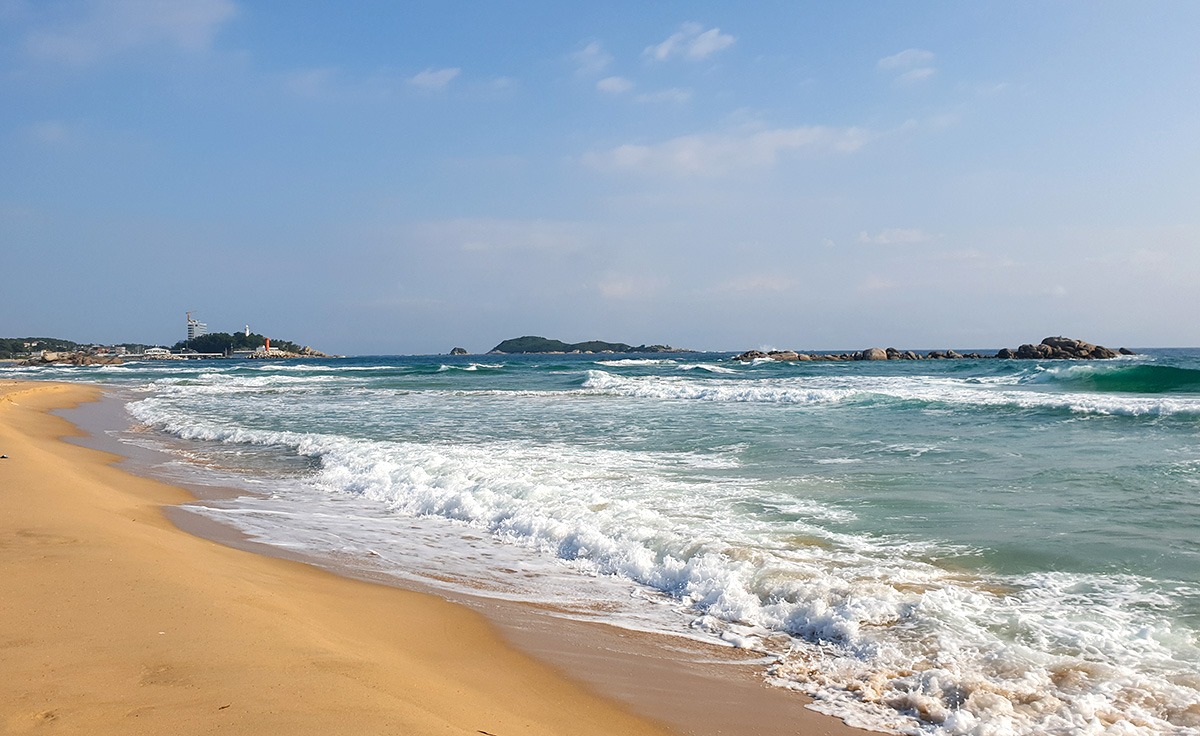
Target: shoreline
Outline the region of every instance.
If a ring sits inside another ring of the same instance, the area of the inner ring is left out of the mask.
[[[511,719],[479,720],[484,725],[449,729],[453,732],[473,733],[480,731],[504,736],[508,733],[618,733],[643,734],[678,733],[705,735],[748,733],[795,733],[843,736],[870,733],[846,725],[839,720],[804,708],[808,700],[799,694],[768,686],[749,668],[735,664],[753,664],[757,655],[688,641],[665,641],[671,638],[633,632],[602,624],[564,620],[533,605],[505,602],[463,595],[446,597],[444,593],[432,594],[403,586],[396,579],[368,580],[337,568],[335,562],[298,558],[282,550],[246,539],[238,531],[194,514],[179,505],[194,499],[195,493],[136,473],[136,460],[129,459],[129,447],[101,436],[95,427],[90,428],[92,443],[76,425],[75,417],[51,416],[48,412],[102,397],[104,389],[95,385],[0,382],[0,412],[22,414],[23,424],[6,421],[0,439],[9,447],[18,437],[11,434],[14,425],[23,437],[27,425],[40,428],[28,442],[44,457],[54,456],[55,474],[64,473],[77,480],[82,470],[93,477],[87,497],[111,503],[116,500],[134,502],[142,516],[156,517],[147,525],[154,529],[154,536],[169,540],[169,547],[185,551],[183,558],[171,560],[171,569],[184,578],[170,581],[177,587],[191,587],[190,594],[202,591],[212,605],[223,609],[236,604],[228,598],[228,591],[216,590],[213,576],[219,576],[227,565],[270,577],[271,585],[241,595],[261,596],[304,620],[270,627],[270,635],[286,644],[298,633],[294,628],[333,627],[339,640],[358,642],[365,634],[377,638],[385,633],[372,615],[385,611],[395,619],[395,609],[401,609],[399,617],[403,623],[386,628],[385,645],[399,648],[400,652],[356,647],[350,660],[338,656],[339,664],[350,667],[357,673],[365,669],[374,671],[375,678],[348,676],[360,686],[335,699],[323,700],[305,696],[301,732],[316,723],[320,718],[333,716],[337,719],[336,731],[350,727],[344,719],[348,701],[367,699],[374,707],[360,713],[358,732],[409,717],[414,700],[423,704],[429,698],[449,705],[453,714],[440,714],[439,728],[448,724],[467,708],[466,700],[490,715],[500,711]],[[196,719],[217,712],[192,704],[177,703],[174,710],[154,705],[147,711],[136,710],[135,703],[148,683],[142,682],[140,689],[126,693],[126,701],[111,695],[106,704],[91,706],[102,710],[111,722],[110,731],[130,732],[130,724],[153,731],[149,726],[153,718],[129,721],[131,711],[135,717],[173,712],[165,722],[173,726],[183,723],[202,731],[218,723],[205,724]],[[415,685],[420,694],[412,695],[415,675],[394,672],[396,663],[385,661],[384,651],[394,658],[413,656],[405,647],[431,650],[435,659],[476,660],[459,681],[445,672],[445,668],[434,664],[429,678],[433,683],[420,682]],[[55,726],[69,730],[70,717],[88,709],[88,700],[62,692],[70,702],[62,705],[3,714],[7,727],[17,733],[46,720],[56,720]],[[283,715],[264,704],[262,708],[234,711],[232,705],[219,709],[218,718],[233,719],[239,725],[221,724],[222,730],[257,732],[274,727],[298,728],[296,713],[281,720],[275,717]],[[318,660],[304,664],[285,657],[290,677],[272,682],[274,691],[309,687],[326,678]],[[0,567],[18,594],[5,594],[5,599],[22,601],[21,610],[4,611],[4,630],[17,631],[22,627],[7,619],[28,613],[23,586],[12,578],[12,551],[23,549],[21,541],[0,549]],[[466,630],[467,636],[458,631],[431,648],[426,632],[411,622],[414,617],[421,620],[442,619]],[[108,664],[111,669],[131,668],[136,650],[123,655],[95,640],[99,633],[94,630],[80,635],[90,639],[88,650],[113,659]],[[19,672],[18,667],[31,668],[25,639],[13,644],[5,643],[0,659],[9,671]],[[218,696],[229,690],[224,681],[215,677],[204,685],[189,684],[193,701],[207,693]],[[38,699],[33,693],[16,693],[28,688],[11,684],[0,686],[5,702],[13,705]],[[318,586],[339,602],[335,609],[321,608],[322,618],[315,613],[310,588]],[[246,652],[230,651],[229,646],[202,653],[206,658],[228,656],[250,667]],[[405,733],[445,732],[419,719],[404,722]],[[11,491],[0,502],[6,513],[4,526],[20,525],[23,515],[7,513],[12,505]],[[400,695],[388,690],[400,674],[406,674]],[[74,543],[62,542],[56,553],[74,554]],[[112,531],[117,524],[115,517],[98,526],[101,532]],[[86,727],[89,732],[105,732],[90,715]],[[49,591],[49,599],[32,605],[52,608],[55,591]],[[20,407],[10,407],[14,390],[21,395]],[[55,642],[40,641],[43,657]],[[126,534],[119,530],[116,536],[126,543],[135,541]],[[59,530],[47,532],[54,538],[70,538]],[[0,473],[11,475],[13,466],[2,465]],[[161,556],[153,556],[155,572],[162,563]],[[149,643],[161,646],[167,641],[151,637]],[[190,656],[202,654],[192,651],[193,642],[184,648]],[[55,438],[63,435],[75,435],[68,443]],[[135,577],[144,577],[145,570],[130,570]],[[460,703],[464,688],[470,688],[469,697]],[[114,446],[97,449],[95,444],[108,442]],[[260,661],[256,668],[269,667],[272,662]],[[237,639],[244,631],[233,631],[229,638]],[[513,687],[521,692],[521,698],[512,698]],[[7,529],[9,539],[21,532]],[[74,517],[88,514],[77,508]],[[443,691],[448,687],[455,692],[451,697]],[[200,629],[215,625],[210,619]],[[167,647],[169,654],[184,653]],[[27,678],[12,677],[13,684]],[[68,504],[80,500],[76,493]],[[42,518],[37,521],[49,524],[51,520]],[[279,646],[280,641],[271,641],[270,646]],[[361,603],[365,595],[371,604]],[[125,708],[119,718],[115,711]],[[87,689],[86,681],[77,686]],[[155,582],[163,582],[157,573]],[[80,611],[65,613],[78,616]],[[37,618],[27,618],[26,625]],[[503,693],[495,700],[496,691]],[[414,616],[412,610],[423,612]]]

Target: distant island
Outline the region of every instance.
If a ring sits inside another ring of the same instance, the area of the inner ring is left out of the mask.
[[[512,354],[545,353],[658,353],[695,352],[690,350],[663,345],[645,345],[633,346],[623,343],[614,343],[594,340],[576,343],[569,343],[537,336],[524,336],[505,340],[493,348],[489,353]]]

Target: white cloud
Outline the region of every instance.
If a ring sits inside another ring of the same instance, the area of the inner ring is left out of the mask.
[[[900,84],[915,84],[929,79],[935,75],[937,70],[933,65],[935,56],[932,52],[922,49],[911,48],[881,59],[877,63],[877,68],[883,71],[896,73],[895,81]]]
[[[571,58],[577,65],[577,72],[586,75],[592,75],[599,74],[611,64],[613,57],[605,50],[600,42],[593,41],[582,49],[572,54]]]
[[[98,0],[88,3],[88,12],[83,19],[58,28],[33,32],[25,38],[25,49],[33,56],[55,62],[78,66],[85,66],[122,52],[141,47],[166,46],[192,52],[207,50],[220,27],[237,14],[237,6],[230,0],[175,0],[171,2],[157,2],[153,0]]]
[[[634,87],[634,83],[627,79],[617,76],[611,76],[598,81],[596,85],[597,89],[606,92],[614,94],[620,94],[628,91]]]
[[[897,77],[897,81],[908,84],[919,82],[927,79],[931,77],[936,73],[936,69],[929,67],[922,67],[907,71]]]
[[[902,70],[931,65],[935,57],[933,53],[922,49],[910,48],[893,55],[882,58],[876,63],[880,70]]]
[[[871,235],[864,231],[859,233],[858,242],[863,244],[878,245],[903,245],[923,243],[932,240],[931,236],[922,230],[914,229],[893,228],[885,229],[874,235]]]
[[[638,102],[653,103],[665,103],[684,104],[691,100],[693,95],[691,90],[676,88],[670,88],[656,92],[639,94],[635,98]]]
[[[439,90],[444,88],[461,73],[461,68],[449,68],[435,69],[429,68],[415,75],[407,81],[411,85],[430,90]]]
[[[760,130],[730,135],[702,134],[683,136],[653,145],[626,144],[604,151],[585,154],[582,158],[583,164],[596,169],[610,171],[629,171],[657,174],[682,175],[717,175],[739,169],[768,167],[775,164],[783,153],[854,153],[873,137],[867,130],[859,128],[833,128],[821,126],[802,127]]]
[[[647,47],[643,54],[659,61],[678,56],[694,61],[702,60],[715,53],[731,46],[736,40],[734,36],[722,33],[717,27],[706,30],[699,23],[687,22],[682,25],[679,31],[673,34],[659,44]]]

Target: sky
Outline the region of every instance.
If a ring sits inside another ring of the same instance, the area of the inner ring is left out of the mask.
[[[183,338],[188,309],[215,331],[251,330],[342,354],[419,354],[485,350],[516,335],[670,345],[705,350],[1002,347],[1062,334],[1112,346],[1200,346],[1200,2],[455,2],[223,0],[0,0],[0,336],[50,336],[89,342],[171,343]]]

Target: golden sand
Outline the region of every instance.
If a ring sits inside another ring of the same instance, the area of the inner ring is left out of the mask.
[[[74,428],[48,411],[97,398],[98,388],[75,385],[0,382],[0,465],[0,730],[9,733],[156,734],[523,734],[665,734],[665,727],[634,715],[506,644],[486,620],[470,609],[431,596],[339,577],[303,564],[240,551],[180,531],[163,518],[162,507],[191,499],[183,490],[128,474],[112,466],[117,457],[59,441]]]

